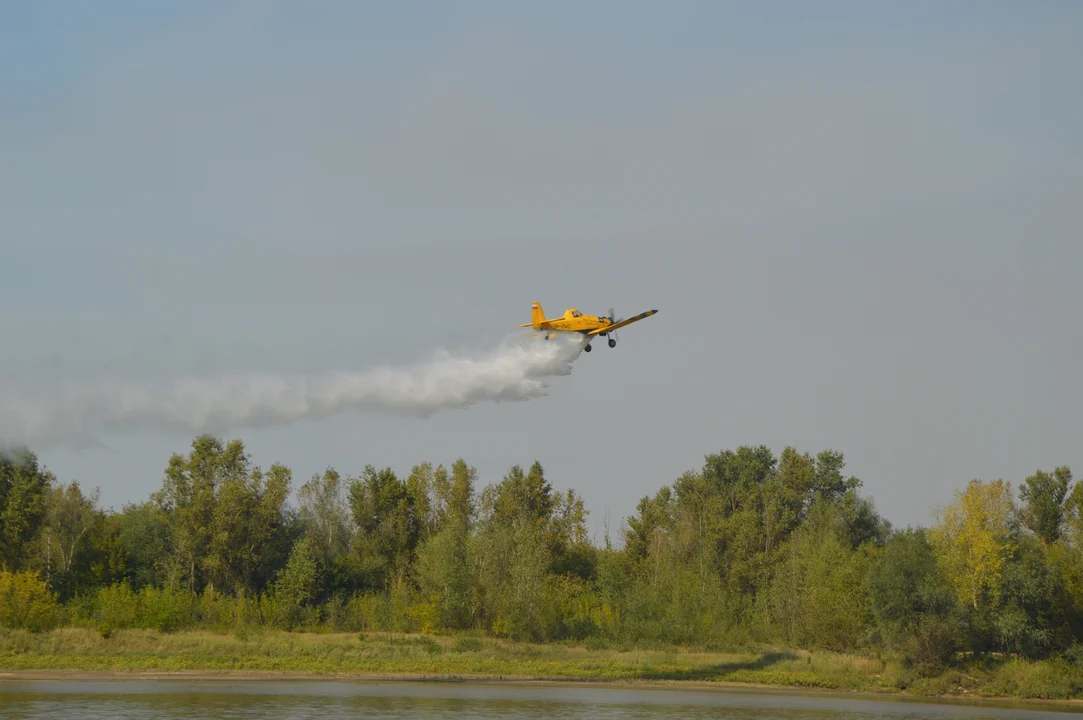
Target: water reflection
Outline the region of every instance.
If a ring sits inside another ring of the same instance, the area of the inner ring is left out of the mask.
[[[325,720],[368,718],[499,718],[507,720],[587,718],[783,720],[787,719],[850,720],[877,718],[904,720],[942,717],[977,720],[1066,718],[1065,713],[1028,706],[998,707],[777,692],[680,689],[639,689],[575,686],[391,682],[239,680],[86,680],[78,681],[0,681],[0,716],[14,720],[37,718],[91,720],[141,718],[319,718]]]

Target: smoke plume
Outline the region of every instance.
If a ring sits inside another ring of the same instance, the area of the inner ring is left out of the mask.
[[[318,420],[346,412],[378,412],[426,417],[442,409],[463,408],[482,402],[523,401],[547,394],[543,378],[569,374],[585,343],[579,336],[562,336],[546,341],[507,342],[485,356],[455,356],[443,351],[427,363],[405,368],[380,367],[364,371],[344,371],[295,376],[252,374],[185,379],[170,383],[145,383],[112,380],[80,385],[55,385],[32,394],[22,387],[0,392],[0,437],[13,438],[36,449],[49,446],[97,446],[101,435],[148,431],[222,434],[239,429],[283,425],[302,420]]]

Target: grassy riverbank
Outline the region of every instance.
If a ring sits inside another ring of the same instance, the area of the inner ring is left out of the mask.
[[[1083,679],[1078,669],[1062,661],[1028,662],[1006,659],[966,663],[933,677],[921,677],[901,664],[872,657],[798,651],[701,652],[676,649],[606,649],[560,644],[537,645],[470,636],[442,637],[372,633],[365,635],[262,631],[239,636],[206,632],[161,633],[147,630],[119,630],[106,637],[88,629],[64,628],[45,633],[0,630],[0,671],[101,671],[124,672],[283,673],[292,675],[529,680],[735,683],[918,695],[1060,699],[1083,699]]]

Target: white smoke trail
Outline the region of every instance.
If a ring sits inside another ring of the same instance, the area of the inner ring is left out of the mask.
[[[20,388],[0,393],[0,434],[39,449],[51,445],[95,446],[100,435],[150,430],[176,432],[221,434],[240,428],[256,428],[324,418],[346,412],[379,412],[426,417],[442,409],[463,408],[482,402],[521,401],[546,395],[544,377],[568,375],[586,342],[578,336],[560,336],[548,341],[509,342],[481,357],[455,356],[442,351],[433,361],[408,368],[380,368],[357,372],[337,372],[289,377],[271,374],[250,374],[201,379],[190,378],[166,385],[118,381],[79,385],[56,385],[32,396]]]

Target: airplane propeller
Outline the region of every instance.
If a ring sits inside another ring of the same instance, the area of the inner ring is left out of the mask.
[[[615,319],[615,310],[612,306],[609,310],[608,318],[611,325],[622,321],[625,318]],[[615,330],[608,333],[610,336],[610,346],[613,347],[619,338]]]

